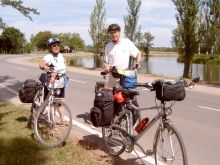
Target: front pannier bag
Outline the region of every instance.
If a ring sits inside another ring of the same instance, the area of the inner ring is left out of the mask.
[[[112,91],[107,89],[102,89],[102,90],[96,93],[95,96],[94,102],[94,106],[90,111],[90,115],[93,126],[97,127],[101,127],[106,125],[110,125],[113,117],[114,109],[114,100]]]
[[[154,82],[153,87],[156,92],[156,97],[158,100],[165,101],[180,101],[184,99],[185,97],[185,88],[183,82],[181,80],[175,81],[168,81],[162,80],[158,80]]]
[[[32,79],[27,79],[24,83],[22,87],[19,91],[19,97],[22,103],[33,103],[34,101],[35,95],[36,97],[37,91],[38,91],[40,87],[40,83]]]
[[[119,70],[118,68],[118,73],[121,75],[120,80],[120,84],[123,88],[130,89],[136,88],[137,80],[137,71],[136,69],[132,70]]]

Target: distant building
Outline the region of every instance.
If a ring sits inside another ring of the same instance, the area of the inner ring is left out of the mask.
[[[69,53],[70,51],[70,49],[68,45],[66,46],[64,46],[64,52]]]

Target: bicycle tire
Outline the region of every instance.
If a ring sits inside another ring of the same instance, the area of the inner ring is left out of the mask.
[[[168,123],[164,123],[164,128],[158,128],[155,135],[154,151],[155,157],[155,163],[156,165],[165,164],[186,165],[188,165],[188,162],[185,148],[182,137],[181,136],[177,129],[172,125]]]
[[[127,131],[128,125],[128,121],[126,117],[124,116],[120,118],[118,118],[118,123],[117,123],[114,121],[117,116],[114,117],[112,125],[102,127],[102,134],[105,146],[107,150],[107,154],[108,153],[113,156],[117,156],[124,152],[126,148],[124,141],[124,136],[121,130],[116,128],[113,129],[112,126],[113,125],[116,125],[123,128]],[[119,141],[118,145],[116,142],[114,147],[114,140],[116,140],[118,143]],[[115,136],[117,132],[118,137],[113,137],[114,134]],[[116,151],[117,147],[119,149]],[[119,143],[120,143],[120,147],[119,144]]]
[[[52,103],[51,104],[50,108],[53,107],[54,109],[54,115],[48,113],[48,109],[45,107],[48,107],[49,101],[47,100],[40,106],[37,114],[35,119],[34,120],[34,130],[35,136],[39,143],[47,147],[55,147],[60,145],[63,144],[70,134],[72,126],[72,115],[69,108],[68,107],[62,100],[58,98],[54,98]],[[65,124],[61,122],[61,119],[59,114],[55,107],[59,106],[63,104],[64,110],[63,108],[63,113],[65,116]],[[52,112],[52,109],[50,109],[50,112]]]

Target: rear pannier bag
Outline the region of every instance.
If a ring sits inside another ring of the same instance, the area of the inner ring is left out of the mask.
[[[34,101],[35,95],[36,97],[37,91],[38,91],[40,87],[40,83],[32,79],[29,79],[25,81],[22,87],[19,91],[19,97],[22,103],[33,103]]]
[[[93,126],[98,127],[107,126],[105,125],[110,125],[113,118],[114,108],[114,100],[112,91],[107,89],[102,89],[102,90],[96,93],[95,96],[94,102],[94,106],[90,111],[91,123],[92,121]]]
[[[158,100],[165,101],[180,101],[184,99],[185,97],[185,88],[183,82],[181,80],[175,81],[168,81],[162,80],[158,80],[154,82],[153,87],[156,92],[156,97]]]

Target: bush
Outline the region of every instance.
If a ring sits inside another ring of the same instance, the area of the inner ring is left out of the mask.
[[[209,64],[216,65],[220,65],[220,55],[212,57],[206,55],[202,55],[198,56],[200,55],[195,55],[192,60],[191,63],[196,64]],[[177,62],[182,63],[184,63],[184,57],[185,56],[181,55],[177,58]]]
[[[205,64],[209,63],[210,59],[210,57],[208,56],[194,56],[191,62],[195,64]]]

